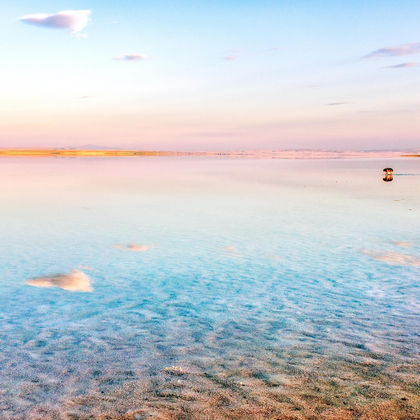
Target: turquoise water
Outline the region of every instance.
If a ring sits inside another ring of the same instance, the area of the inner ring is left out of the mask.
[[[373,406],[388,404],[413,419],[419,414],[420,354],[420,160],[332,160],[318,161],[178,159],[168,158],[46,159],[1,159],[0,164],[0,400],[1,418],[79,418],[104,416],[129,418],[271,418],[280,413],[300,418],[359,415]],[[66,274],[76,269],[90,277],[92,292],[69,291],[59,287],[38,287],[25,282],[54,274]],[[392,166],[397,174],[391,184],[382,182],[382,167]],[[137,243],[141,250],[126,247]]]

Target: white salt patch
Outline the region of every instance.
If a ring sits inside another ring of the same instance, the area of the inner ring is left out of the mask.
[[[394,265],[411,266],[420,267],[420,257],[412,255],[395,252],[376,253],[368,250],[363,250],[362,252],[367,255],[377,260],[385,262],[389,264]]]
[[[120,248],[126,249],[131,251],[140,252],[144,252],[148,250],[150,246],[146,245],[138,244],[133,243],[133,244],[122,245],[122,244],[115,245],[115,247]]]
[[[413,245],[413,243],[412,242],[404,241],[393,241],[394,244],[401,247],[412,247]]]
[[[58,287],[69,291],[92,292],[93,289],[90,283],[90,277],[80,270],[74,270],[67,274],[56,274],[48,276],[31,279],[26,281],[27,284],[32,286],[48,288],[53,287]]]

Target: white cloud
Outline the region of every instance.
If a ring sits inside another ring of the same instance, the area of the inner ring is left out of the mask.
[[[395,69],[406,68],[419,67],[420,65],[420,63],[412,62],[405,62],[407,63],[402,63],[394,65],[384,67],[387,68]]]
[[[386,47],[373,51],[364,57],[368,59],[372,58],[387,57],[398,56],[402,56],[416,54],[420,53],[420,42],[416,43],[413,43],[390,47]]]
[[[349,103],[345,102],[332,102],[325,104],[328,106],[337,106],[346,105]]]
[[[114,60],[133,61],[140,61],[148,59],[148,56],[145,54],[125,54],[125,55],[117,57],[114,57]]]
[[[239,57],[239,55],[235,54],[229,54],[231,55],[227,55],[223,57],[224,60],[229,61],[234,61],[238,59]]]
[[[82,31],[86,27],[90,20],[91,10],[67,10],[52,14],[47,14],[43,13],[31,14],[23,16],[18,19],[24,23],[58,29],[65,29],[75,33]]]

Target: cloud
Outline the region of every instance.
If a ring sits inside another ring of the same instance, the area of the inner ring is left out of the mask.
[[[113,58],[114,60],[131,61],[140,61],[148,59],[148,56],[144,54],[125,54],[125,55]]]
[[[335,106],[346,105],[349,103],[347,102],[332,102],[325,105],[330,106]]]
[[[229,54],[231,55],[224,56],[223,59],[227,61],[234,61],[238,59],[239,57],[239,55],[235,54]]]
[[[47,14],[43,13],[31,14],[20,17],[18,20],[29,24],[51,28],[60,29],[65,29],[75,33],[82,31],[87,25],[90,20],[91,10],[67,10],[52,14]]]
[[[237,48],[235,49],[231,49],[225,50],[225,54],[222,58],[227,61],[232,61],[236,60],[240,58],[240,54],[244,51],[243,50],[242,48]]]
[[[363,57],[366,59],[385,57],[401,56],[417,54],[420,53],[420,42],[416,43],[404,44],[398,46],[386,47],[373,51],[365,56]]]
[[[94,290],[93,289],[90,283],[90,277],[83,272],[79,270],[74,270],[67,274],[56,274],[43,277],[36,278],[26,281],[27,284],[32,286],[39,287],[47,288],[58,287],[68,291],[90,292]]]
[[[389,69],[394,69],[407,68],[420,67],[420,63],[414,62],[404,62],[406,63],[402,63],[394,65],[383,67]]]

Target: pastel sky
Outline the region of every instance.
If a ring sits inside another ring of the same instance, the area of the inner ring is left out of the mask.
[[[77,147],[92,145],[109,147],[175,150],[215,150],[304,148],[349,149],[398,149],[420,147],[420,2],[416,0],[276,0],[217,0],[187,1],[95,0],[73,1],[20,0],[1,3],[0,147]]]

